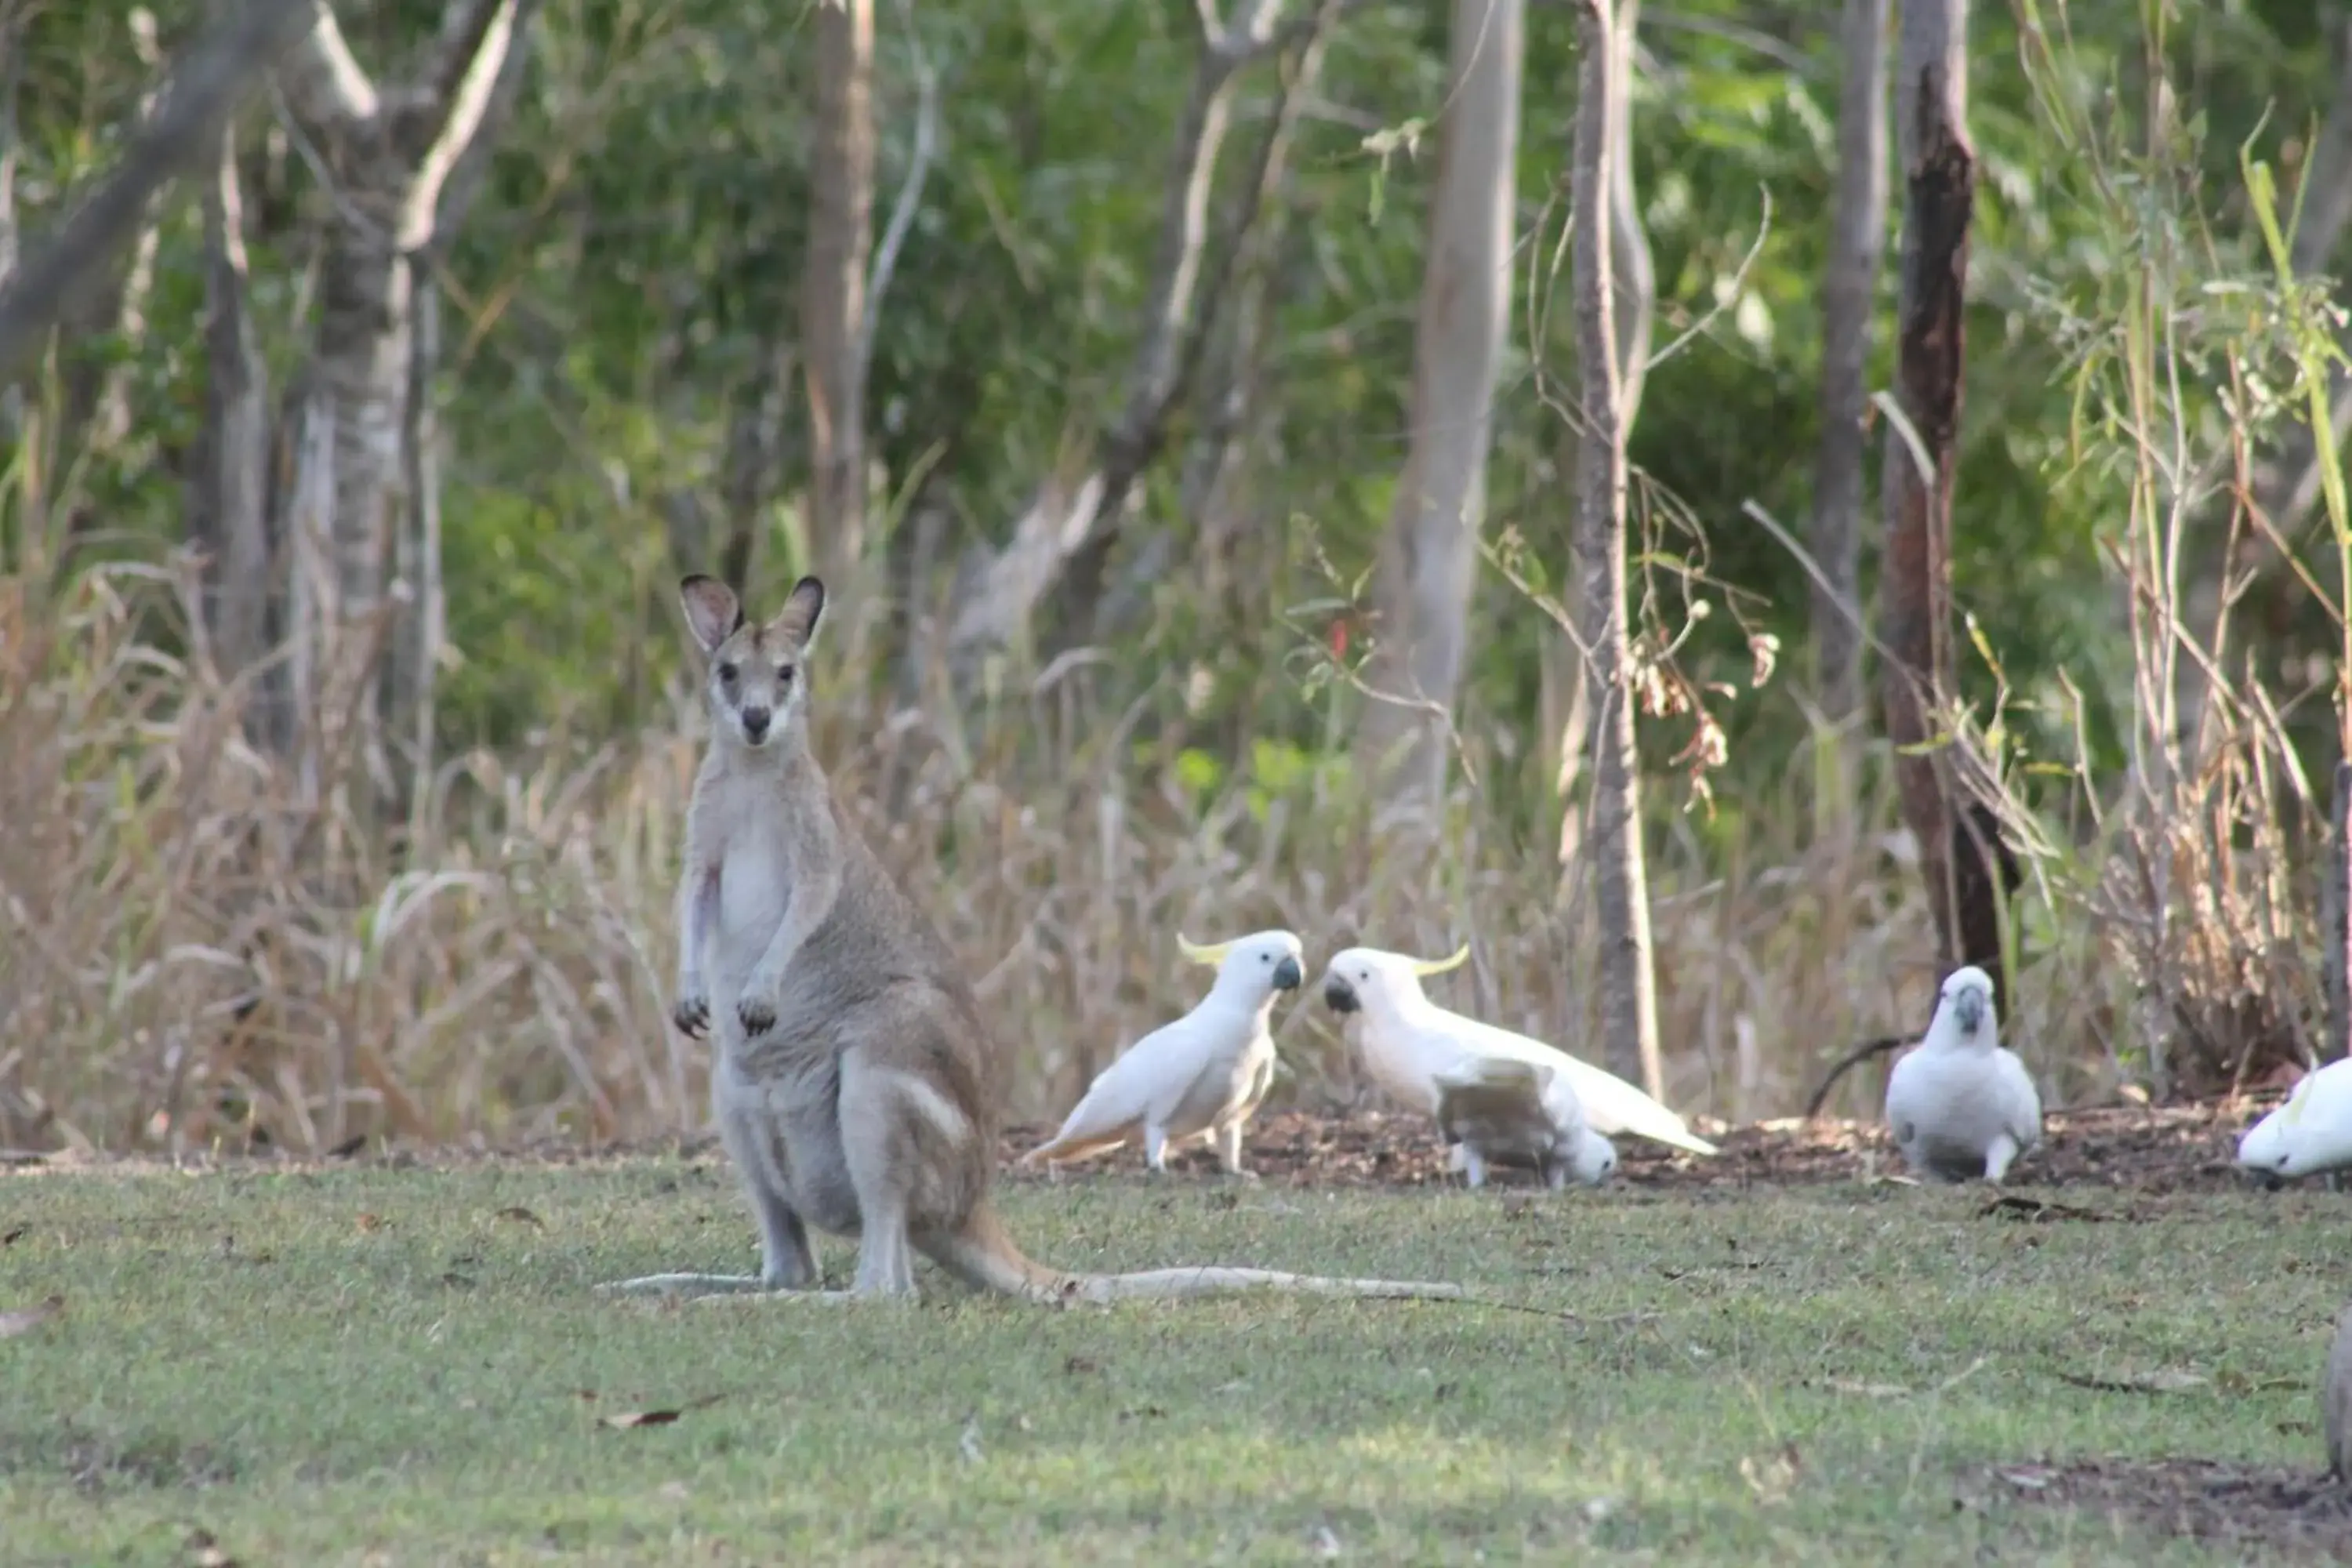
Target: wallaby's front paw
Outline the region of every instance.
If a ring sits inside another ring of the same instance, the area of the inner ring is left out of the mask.
[[[762,985],[755,980],[740,997],[737,1009],[739,1018],[747,1035],[755,1037],[764,1033],[776,1022],[777,1005],[773,989]]]
[[[672,1022],[689,1039],[701,1040],[708,1035],[710,1015],[708,996],[698,994],[681,995],[672,1011]]]

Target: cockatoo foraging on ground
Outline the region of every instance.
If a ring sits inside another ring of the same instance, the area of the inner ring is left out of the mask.
[[[1224,1171],[1240,1175],[1243,1127],[1271,1085],[1276,1055],[1268,1024],[1276,995],[1303,984],[1303,943],[1289,931],[1267,931],[1211,947],[1198,947],[1178,934],[1179,949],[1192,962],[1217,966],[1217,976],[1207,995],[1187,1015],[1144,1036],[1099,1073],[1052,1141],[1024,1156],[1023,1164],[1073,1161],[1110,1150],[1139,1135],[1150,1170],[1164,1173],[1167,1145],[1199,1136],[1213,1141]]]
[[[1588,1130],[1599,1135],[1635,1135],[1696,1153],[1715,1155],[1716,1146],[1692,1134],[1681,1118],[1628,1082],[1534,1039],[1455,1014],[1427,999],[1420,980],[1458,967],[1470,952],[1466,943],[1452,958],[1433,962],[1369,948],[1349,948],[1332,957],[1323,981],[1326,1005],[1342,1015],[1360,1014],[1357,1046],[1369,1073],[1389,1095],[1433,1117],[1438,1113],[1441,1079],[1459,1076],[1482,1060],[1499,1058],[1550,1068],[1580,1105]]]
[[[1488,1164],[1532,1167],[1547,1186],[1557,1191],[1571,1179],[1593,1187],[1603,1184],[1618,1164],[1614,1146],[1587,1125],[1584,1110],[1565,1077],[1550,1067],[1511,1058],[1484,1058],[1438,1078],[1435,1116],[1442,1137],[1455,1149],[1456,1162],[1473,1189],[1484,1185]]]
[[[2303,1077],[2286,1100],[2258,1121],[2239,1141],[2236,1162],[2242,1169],[2272,1182],[2352,1170],[2352,1058],[2337,1060]]]
[[[1965,965],[1946,977],[1930,1026],[1917,1047],[1897,1060],[1890,1075],[1884,1115],[1898,1147],[1915,1173],[1958,1183],[1979,1176],[1998,1184],[2017,1157],[2038,1144],[2042,1131],[2039,1094],[2019,1057],[2000,1045],[1991,980],[1981,968]]]

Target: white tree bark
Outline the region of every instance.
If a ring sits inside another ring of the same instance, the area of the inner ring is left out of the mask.
[[[1360,757],[1383,796],[1397,805],[1433,810],[1443,796],[1454,697],[1466,648],[1466,626],[1484,504],[1496,381],[1508,322],[1524,19],[1523,0],[1453,0],[1447,106],[1438,132],[1439,149],[1416,335],[1409,445],[1375,578],[1376,639],[1365,682],[1372,690],[1360,731]]]
[[[1845,0],[1842,38],[1844,70],[1838,132],[1839,166],[1831,248],[1822,284],[1823,342],[1820,393],[1820,431],[1812,493],[1811,549],[1826,581],[1812,584],[1810,620],[1816,662],[1815,681],[1822,711],[1833,722],[1844,721],[1861,707],[1864,639],[1856,616],[1866,446],[1867,367],[1878,273],[1884,254],[1889,195],[1887,105],[1889,0]]]
[[[436,238],[444,184],[478,132],[514,40],[521,0],[454,0],[421,83],[382,93],[352,55],[327,0],[314,0],[313,26],[278,66],[279,87],[329,187],[331,213],[314,349],[314,415],[326,428],[305,430],[300,459],[328,470],[297,477],[297,495],[332,498],[324,510],[297,508],[298,521],[324,533],[296,555],[332,563],[313,587],[321,647],[299,663],[331,689],[296,694],[300,711],[352,725],[347,742],[384,795],[395,789],[379,698],[390,616],[416,602],[429,586],[417,540],[403,550],[394,529],[417,524],[417,507],[402,505],[408,478],[404,450],[411,391],[416,381],[413,339],[420,258]],[[425,684],[435,649],[416,655],[417,669],[394,687],[412,711]]]
[[[1581,435],[1576,485],[1576,531],[1582,569],[1579,626],[1588,647],[1587,674],[1594,721],[1592,832],[1589,854],[1596,888],[1601,1026],[1610,1068],[1622,1078],[1637,1079],[1654,1097],[1664,1098],[1636,759],[1626,578],[1626,465],[1611,268],[1609,180],[1624,55],[1608,0],[1584,0],[1580,28],[1583,48],[1573,160],[1575,217],[1572,271],[1580,363]]]
[[[843,590],[864,552],[866,524],[865,368],[860,354],[871,252],[876,150],[872,109],[874,26],[872,0],[835,0],[816,7],[812,19],[817,86],[810,236],[802,288],[802,326],[811,458],[810,541],[819,574]]]

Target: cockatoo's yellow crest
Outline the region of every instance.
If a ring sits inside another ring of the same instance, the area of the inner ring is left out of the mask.
[[[2306,1072],[2298,1081],[2284,1108],[2283,1123],[2290,1125],[2299,1122],[2312,1098],[2311,1089],[2317,1074]]]
[[[1179,931],[1177,941],[1181,952],[1188,959],[1201,964],[1213,966],[1222,963],[1234,946],[1232,942],[1203,947],[1192,943]]]
[[[1420,977],[1429,977],[1451,971],[1465,962],[1470,952],[1470,944],[1466,942],[1453,954],[1444,960],[1414,960],[1412,966],[1413,974]]]

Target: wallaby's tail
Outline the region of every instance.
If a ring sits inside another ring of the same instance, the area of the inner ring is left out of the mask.
[[[1805,1119],[1810,1120],[1818,1115],[1838,1080],[1844,1073],[1872,1057],[1909,1043],[1906,1037],[1885,1037],[1864,1043],[1832,1068],[1809,1101],[1804,1113]]]
[[[1181,1299],[1254,1289],[1362,1299],[1459,1300],[1465,1295],[1460,1286],[1449,1283],[1328,1278],[1244,1268],[1186,1266],[1112,1275],[1066,1274],[1034,1262],[1022,1252],[985,1202],[975,1208],[961,1230],[924,1248],[941,1265],[973,1287],[1045,1304]]]

